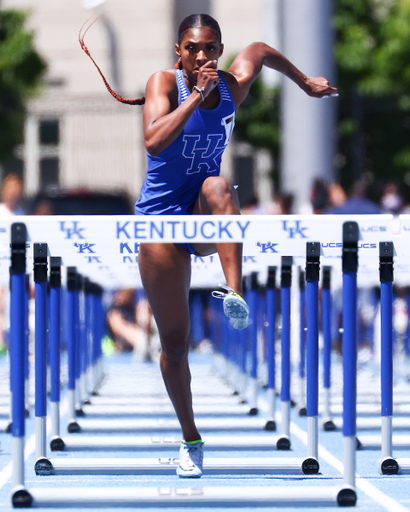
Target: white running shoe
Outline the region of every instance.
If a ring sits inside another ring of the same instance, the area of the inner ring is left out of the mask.
[[[194,444],[189,444],[182,441],[179,452],[179,464],[177,470],[177,475],[181,478],[200,478],[202,474],[203,460],[203,449],[204,441],[199,441]]]
[[[243,298],[231,288],[225,285],[220,284],[219,287],[226,289],[228,293],[216,291],[212,292],[212,296],[223,300],[224,313],[230,320],[232,327],[238,330],[241,330],[245,328],[249,325],[249,307]]]

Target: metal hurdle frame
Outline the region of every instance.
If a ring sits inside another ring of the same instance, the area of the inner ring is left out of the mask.
[[[277,267],[273,266],[268,266],[268,276],[266,286],[266,309],[268,326],[267,327],[267,361],[268,369],[267,392],[268,408],[269,406],[268,418],[265,426],[265,430],[272,431],[276,431],[276,400],[275,377],[275,341],[276,319],[276,275]]]
[[[20,458],[21,464],[12,465],[19,479],[13,475],[13,483],[12,500],[13,505],[21,507],[36,506],[43,506],[48,504],[69,505],[85,503],[89,505],[138,505],[153,506],[166,503],[176,506],[191,506],[195,503],[203,506],[217,503],[230,504],[238,502],[257,505],[298,504],[314,503],[318,505],[354,505],[356,501],[356,493],[350,484],[342,488],[324,487],[317,487],[313,489],[308,489],[300,487],[293,487],[285,489],[262,489],[256,488],[254,493],[248,493],[248,489],[244,490],[224,487],[223,491],[216,489],[202,489],[200,493],[193,489],[177,490],[171,490],[164,493],[157,489],[101,489],[77,488],[74,496],[71,489],[24,489],[24,473],[20,470],[24,469],[23,445],[20,441],[17,445],[16,456]],[[16,407],[13,407],[13,427],[17,425],[14,414],[21,413],[22,407],[17,407],[18,403],[24,404],[24,386],[14,387],[15,395],[12,402],[16,401]],[[15,335],[20,337],[21,346],[24,342],[24,334],[15,329]],[[24,384],[24,372],[13,372]],[[14,314],[16,307],[20,305],[18,301],[12,301]],[[13,365],[18,366],[19,361],[15,356]],[[24,414],[20,415],[20,420],[22,415],[24,425]]]
[[[305,283],[306,279],[305,272],[299,267],[299,317],[300,321],[299,336],[299,352],[300,356],[299,365],[299,374],[300,394],[298,402],[298,412],[299,416],[307,416],[306,397],[306,333],[307,329],[305,320],[306,304],[306,285]]]
[[[334,431],[336,427],[332,419],[330,402],[331,386],[331,346],[332,342],[331,337],[332,305],[331,288],[331,266],[324,266],[322,276],[322,299],[321,303],[322,309],[322,322],[323,344],[323,392],[324,390],[322,422],[323,430],[328,431]]]

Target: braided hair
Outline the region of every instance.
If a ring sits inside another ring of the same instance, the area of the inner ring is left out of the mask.
[[[192,14],[184,19],[181,23],[178,30],[178,44],[181,44],[182,39],[185,32],[193,28],[206,27],[218,37],[220,44],[222,38],[221,31],[218,22],[208,14]],[[98,17],[83,31],[84,26],[88,23],[88,19],[81,28],[79,34],[79,41],[80,45],[83,50],[93,62],[101,76],[107,89],[114,98],[123,103],[134,105],[142,105],[146,102],[144,96],[138,99],[134,99],[132,100],[124,98],[112,90],[105,77],[93,58],[84,42],[84,38],[88,30],[97,21]],[[180,57],[174,67],[176,69],[182,69],[182,58]]]
[[[143,105],[145,102],[145,96],[138,99],[132,99],[132,100],[124,98],[118,94],[114,91],[113,91],[102,72],[97,64],[91,55],[87,47],[84,42],[84,38],[87,32],[90,28],[95,22],[99,18],[97,18],[85,29],[83,33],[82,32],[85,25],[90,21],[88,19],[81,28],[79,34],[79,41],[80,45],[83,50],[93,62],[101,76],[105,85],[107,89],[114,98],[119,101],[126,104],[133,105]]]

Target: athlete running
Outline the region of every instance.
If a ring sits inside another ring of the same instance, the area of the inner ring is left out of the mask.
[[[222,154],[231,137],[237,110],[248,94],[251,85],[265,66],[277,70],[292,80],[308,95],[319,98],[338,93],[325,78],[308,78],[281,54],[264,43],[253,43],[240,52],[227,71],[217,70],[217,64],[224,51],[219,24],[210,15],[194,14],[184,19],[179,28],[175,50],[179,59],[174,69],[159,71],[148,80],[145,97],[138,100],[125,100],[112,91],[104,78],[107,88],[118,100],[133,104],[145,104],[143,115],[144,138],[148,163],[147,173],[135,210],[137,215],[184,214],[207,215],[240,214],[238,197],[235,190],[227,180],[219,175]],[[249,310],[242,294],[242,244],[223,243],[211,244],[175,244],[141,244],[138,259],[141,278],[159,330],[162,348],[160,364],[164,382],[182,428],[183,439],[177,472],[180,477],[200,477],[202,473],[203,442],[195,425],[190,384],[191,378],[188,362],[190,320],[188,303],[191,269],[191,254],[202,256],[218,253],[227,283],[227,293],[219,293],[224,299],[224,310],[234,328],[241,329],[247,327]],[[81,38],[82,49],[91,57]]]

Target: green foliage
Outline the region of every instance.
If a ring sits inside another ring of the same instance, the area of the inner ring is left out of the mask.
[[[361,171],[370,171],[377,178],[382,179],[401,178],[410,171],[410,127],[408,122],[410,107],[410,0],[336,0],[336,14],[334,20],[337,41],[335,51],[341,97],[340,104],[339,144],[345,165],[341,170],[342,181],[348,186],[356,177],[353,170],[359,164]],[[356,151],[351,150],[355,143]]]
[[[13,10],[0,11],[0,161],[4,162],[12,157],[14,147],[23,141],[25,111],[25,104],[27,99],[35,94],[38,88],[40,79],[46,68],[46,64],[33,47],[33,34],[23,27],[27,16],[24,12]]]
[[[235,122],[235,133],[238,139],[247,141],[256,148],[265,148],[269,150],[275,159],[278,154],[280,140],[279,117],[279,107],[280,97],[278,88],[266,88],[259,77],[251,86],[249,94],[238,110]]]

